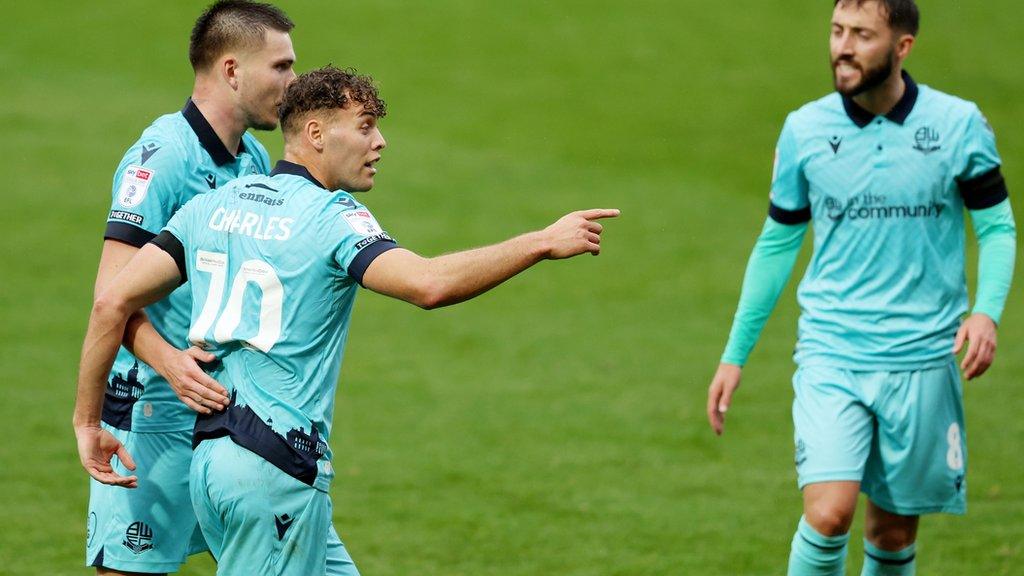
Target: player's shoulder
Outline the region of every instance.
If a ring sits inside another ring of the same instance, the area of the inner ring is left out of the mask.
[[[927,85],[919,84],[918,89],[919,93],[917,105],[914,110],[919,110],[923,114],[933,115],[946,120],[962,121],[980,113],[978,105],[972,101],[935,89]]]
[[[841,95],[835,91],[819,98],[806,103],[789,113],[786,120],[786,126],[798,131],[821,126],[821,124],[846,119],[844,108]]]
[[[160,116],[144,129],[140,136],[126,151],[122,160],[122,164],[131,164],[149,169],[162,168],[166,169],[181,166],[186,166],[192,162],[193,154],[184,129],[187,125],[179,111]]]

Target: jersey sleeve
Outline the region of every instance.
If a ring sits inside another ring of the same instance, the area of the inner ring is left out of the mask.
[[[986,209],[997,205],[1008,197],[1007,187],[1001,171],[1001,160],[996,147],[994,131],[978,108],[972,105],[965,132],[961,139],[959,152],[957,156],[956,178],[965,206],[970,210]]]
[[[809,186],[803,171],[797,138],[794,132],[794,121],[792,113],[785,122],[776,147],[769,210],[769,217],[779,223],[790,225],[804,223],[811,219],[810,206],[808,192]]]
[[[179,271],[181,285],[188,281],[187,268],[186,248],[191,237],[190,224],[195,218],[203,197],[199,195],[188,202],[170,218],[166,225],[150,242],[168,253],[175,261]]]
[[[121,241],[136,247],[141,247],[154,237],[164,226],[179,207],[187,185],[187,160],[179,151],[175,143],[158,137],[144,137],[127,151],[121,162],[113,181],[111,210],[108,217],[104,238]]]
[[[362,285],[363,275],[375,258],[387,251],[398,247],[397,243],[379,224],[368,209],[354,200],[351,195],[343,192],[337,192],[324,213],[321,230],[322,240],[329,250],[329,257],[341,276],[345,276]]]

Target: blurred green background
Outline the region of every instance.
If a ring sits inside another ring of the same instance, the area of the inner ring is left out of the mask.
[[[781,575],[801,506],[792,463],[791,359],[797,313],[792,282],[749,364],[723,438],[713,437],[704,418],[705,391],[727,335],[747,256],[764,218],[774,141],[787,112],[830,91],[826,38],[832,2],[554,1],[387,0],[374,2],[280,2],[294,20],[299,72],[330,62],[375,75],[391,112],[381,125],[388,141],[375,190],[360,197],[402,244],[427,255],[491,242],[546,224],[570,209],[621,207],[623,216],[607,225],[602,256],[544,264],[471,303],[430,313],[365,292],[359,299],[343,368],[333,444],[339,474],[333,489],[336,527],[365,575]],[[0,574],[83,574],[87,480],[79,465],[70,424],[77,365],[109,203],[112,172],[124,150],[157,115],[179,109],[192,88],[186,53],[189,31],[204,2],[8,3],[0,53],[0,155],[7,166],[0,213],[0,423]],[[969,515],[926,518],[919,538],[921,575],[1021,575],[1024,561],[1024,393],[1024,310],[1019,272],[1000,334],[1000,354],[990,374],[966,386],[970,455]],[[1012,194],[1024,187],[1024,77],[1017,1],[922,3],[923,30],[908,66],[919,81],[979,103],[996,129]],[[849,574],[860,574],[860,521],[851,543]],[[195,556],[182,574],[211,574],[212,562]],[[279,133],[259,133],[275,160],[281,153]]]

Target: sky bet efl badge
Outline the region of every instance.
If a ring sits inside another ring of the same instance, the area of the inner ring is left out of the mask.
[[[356,233],[364,236],[368,236],[380,233],[382,231],[379,225],[370,212],[364,209],[347,211],[342,214],[351,228]]]
[[[139,205],[145,197],[149,186],[155,174],[153,170],[133,165],[127,168],[123,176],[118,196],[118,201],[120,205],[126,208],[133,208]]]

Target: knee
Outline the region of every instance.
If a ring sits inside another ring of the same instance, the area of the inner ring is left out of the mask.
[[[830,537],[843,535],[848,533],[854,516],[854,509],[828,502],[816,502],[806,508],[804,512],[807,523],[816,531],[824,536]]]
[[[873,545],[882,550],[895,552],[906,548],[914,543],[916,539],[916,531],[915,527],[897,524],[883,525],[875,525],[873,526],[869,523],[865,528],[865,537]]]

